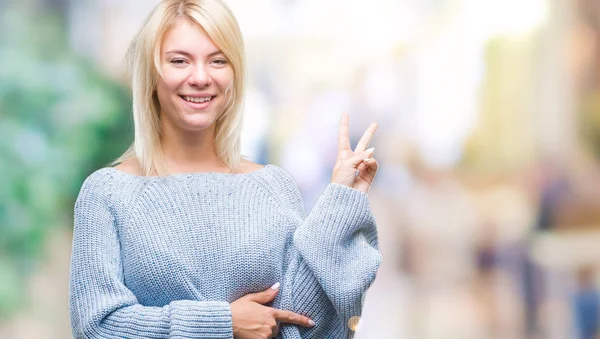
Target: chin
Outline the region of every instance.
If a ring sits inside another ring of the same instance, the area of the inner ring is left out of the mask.
[[[216,120],[213,114],[195,113],[196,114],[191,114],[184,117],[183,122],[184,126],[189,130],[200,131],[198,130],[203,130],[213,125]]]

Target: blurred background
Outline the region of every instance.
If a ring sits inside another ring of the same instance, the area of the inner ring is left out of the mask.
[[[300,186],[308,210],[327,185],[335,159],[340,112],[349,112],[353,146],[371,121],[381,125],[372,143],[381,168],[369,196],[378,224],[384,261],[367,298],[357,338],[476,339],[596,338],[600,312],[600,87],[600,1],[594,0],[326,0],[228,0],[245,34],[250,78],[245,113],[244,152],[252,161],[277,164],[293,174]],[[73,205],[84,178],[121,154],[131,142],[133,134],[129,90],[125,77],[124,56],[128,43],[157,0],[71,0],[0,0],[0,269],[0,338],[70,338],[67,296]]]

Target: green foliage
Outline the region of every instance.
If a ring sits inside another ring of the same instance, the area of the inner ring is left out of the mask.
[[[0,234],[0,319],[9,316],[23,302],[24,286],[27,277],[34,269],[43,249],[44,239],[55,227],[70,226],[73,204],[83,180],[90,172],[104,165],[124,151],[131,140],[130,101],[127,89],[101,75],[90,63],[68,50],[60,18],[47,13],[40,15],[24,9],[8,9],[0,19],[0,30],[11,34],[0,34],[0,133]]]
[[[581,100],[580,108],[581,116],[579,123],[579,128],[581,132],[582,138],[585,144],[596,157],[596,158],[600,158],[600,90],[596,90],[587,93]]]

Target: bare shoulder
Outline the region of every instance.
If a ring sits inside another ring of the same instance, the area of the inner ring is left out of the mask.
[[[253,172],[257,171],[265,167],[264,165],[256,163],[253,162],[245,159],[243,159],[240,163],[239,169],[238,169],[237,173],[242,174]]]
[[[143,175],[138,161],[134,158],[129,158],[131,159],[128,159],[116,166],[114,168],[126,173],[136,175]]]

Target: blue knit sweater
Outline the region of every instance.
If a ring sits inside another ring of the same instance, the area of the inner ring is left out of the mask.
[[[282,282],[279,293],[271,306],[304,314],[316,322],[316,327],[308,328],[281,323],[279,338],[346,338],[354,335],[348,326],[348,319],[361,315],[363,296],[375,278],[381,259],[378,249],[377,231],[367,194],[340,184],[329,184],[307,217],[296,181],[279,166],[269,164],[253,173],[231,174],[211,172],[176,174],[165,177],[147,177],[132,175],[110,167],[100,169],[89,176],[83,184],[74,208],[74,232],[71,262],[69,302],[72,331],[75,338],[233,338],[230,303],[247,294],[265,290],[277,282]]]

